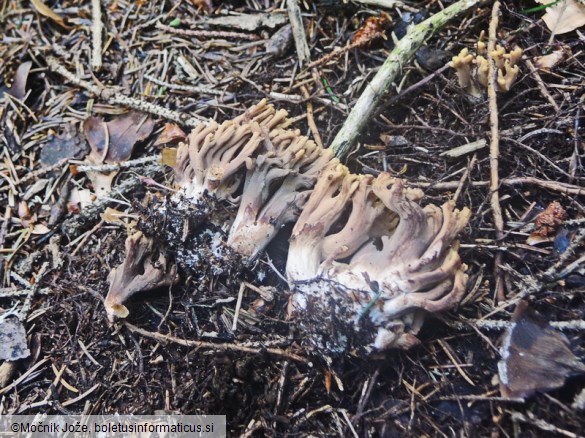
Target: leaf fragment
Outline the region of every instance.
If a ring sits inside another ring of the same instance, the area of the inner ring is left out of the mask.
[[[154,144],[156,146],[174,142],[179,141],[185,141],[187,136],[183,130],[175,123],[166,123],[163,130]]]
[[[565,0],[547,9],[542,18],[549,29],[556,35],[567,33],[585,25],[585,6],[576,0]],[[536,0],[540,3],[549,3],[542,0]]]
[[[68,28],[63,18],[46,5],[44,4],[42,0],[31,0],[33,7],[42,15],[52,20],[58,24],[63,27]]]
[[[117,164],[128,160],[131,156],[136,143],[145,140],[151,133],[154,127],[154,121],[139,112],[132,111],[126,114],[119,116],[108,122],[100,117],[91,117],[85,120],[83,127],[84,133],[91,149],[86,161],[92,164]],[[112,182],[118,171],[108,173],[96,172],[88,172],[87,174],[94,186],[94,192],[100,197],[105,197],[111,190]]]
[[[570,52],[570,49],[564,50],[566,49],[562,48],[549,53],[549,54],[537,57],[534,58],[534,65],[539,69],[552,69],[560,63],[566,59]]]

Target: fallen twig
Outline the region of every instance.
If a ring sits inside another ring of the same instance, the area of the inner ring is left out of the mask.
[[[4,394],[17,386],[24,381],[33,373],[39,368],[49,361],[48,356],[40,361],[30,368],[24,373],[16,380],[9,385],[1,389],[0,390],[0,395]]]
[[[511,327],[513,323],[509,321],[499,320],[490,320],[482,319],[480,320],[465,320],[466,323],[481,329],[497,331],[501,331]],[[569,321],[554,321],[550,322],[551,326],[563,332],[585,332],[585,320],[571,320]],[[453,326],[457,326],[456,328],[461,330],[464,329],[464,324],[454,323]]]
[[[513,421],[518,421],[526,423],[534,426],[544,431],[550,432],[565,436],[571,438],[578,438],[583,435],[581,435],[559,428],[541,419],[535,417],[534,413],[528,412],[526,416],[519,412],[510,412],[511,417]]]
[[[463,189],[465,182],[469,177],[469,175],[471,171],[475,166],[477,162],[477,154],[474,154],[471,159],[466,168],[463,174],[460,179],[460,183],[456,190],[456,191],[453,197],[453,201],[457,201]]]
[[[532,185],[569,195],[585,195],[585,187],[583,187],[561,182],[544,180],[533,177],[517,177],[515,178],[506,178],[499,181],[501,185],[509,186]],[[446,182],[411,182],[408,184],[417,187],[439,190],[454,190],[458,188],[460,184],[460,181],[448,181]],[[489,181],[474,181],[469,183],[470,186],[477,187],[489,186],[492,183]]]
[[[67,164],[69,160],[65,158],[60,160],[56,163],[52,165],[47,167],[43,167],[35,171],[30,172],[25,175],[18,181],[18,185],[25,184],[32,180],[36,178],[55,171],[61,168]]]
[[[561,268],[577,251],[577,249],[585,239],[585,228],[581,227],[573,237],[569,245],[561,255],[560,254],[559,260],[539,276],[544,282],[551,282],[563,278],[563,275],[568,275],[575,270],[579,268],[579,263],[575,264],[574,262],[565,268],[561,270]]]
[[[188,347],[214,349],[214,350],[227,351],[236,351],[254,354],[260,354],[264,352],[277,356],[291,359],[297,362],[305,363],[309,363],[309,360],[296,354],[288,352],[284,350],[275,348],[257,349],[236,344],[222,343],[215,343],[203,341],[189,340],[182,339],[175,336],[152,332],[137,327],[125,321],[124,325],[131,331],[161,342],[169,342]]]
[[[287,6],[288,14],[291,25],[297,53],[300,65],[302,67],[310,62],[310,51],[306,39],[305,32],[300,9],[296,0],[287,0]]]
[[[92,0],[92,24],[91,28],[92,36],[92,47],[91,66],[93,71],[99,71],[102,67],[102,38],[103,24],[102,17],[100,0]]]
[[[376,75],[367,86],[335,138],[331,146],[337,157],[345,158],[354,146],[358,137],[366,126],[370,123],[375,111],[387,92],[390,86],[395,80],[402,68],[429,37],[453,19],[467,12],[479,4],[481,0],[460,0],[412,28],[396,45]]]
[[[209,94],[219,96],[223,96],[225,99],[230,98],[234,98],[232,94],[220,90],[216,90],[208,87],[191,86],[185,85],[173,84],[160,80],[149,74],[145,74],[144,77],[150,81],[158,85],[174,90],[190,92],[190,93]]]
[[[311,68],[317,67],[321,65],[326,64],[345,54],[346,53],[351,50],[365,45],[371,42],[376,39],[384,36],[383,32],[377,32],[365,39],[353,42],[341,48],[337,48],[333,51],[314,61],[310,63],[308,67]]]
[[[558,105],[548,90],[538,71],[530,60],[526,58],[525,63],[528,67],[530,69],[531,73],[536,81],[538,87],[542,95],[548,100],[558,114],[560,110]]]
[[[155,155],[153,156],[148,156],[133,160],[124,161],[124,162],[110,164],[92,165],[79,165],[75,167],[78,172],[109,172],[118,171],[122,169],[135,167],[154,162],[161,162],[161,155]]]
[[[74,404],[84,399],[85,398],[97,389],[102,385],[101,383],[97,383],[89,389],[78,396],[74,398],[67,400],[61,404],[61,406],[66,407]]]
[[[122,198],[133,191],[134,189],[142,184],[141,180],[139,176],[131,176],[112,190],[108,197],[97,200],[92,204],[84,208],[81,213],[65,221],[61,228],[62,232],[72,240],[85,228],[91,225],[99,219],[100,215],[110,204],[113,198]],[[159,164],[152,164],[141,170],[141,176],[155,177],[163,173],[163,167]]]
[[[24,322],[27,318],[29,313],[32,306],[32,301],[36,293],[39,288],[44,276],[48,269],[49,263],[45,262],[41,267],[36,277],[35,282],[30,289],[27,294],[22,307],[19,313],[19,319]]]
[[[463,395],[459,394],[454,396],[445,396],[437,398],[437,400],[450,400],[457,401],[461,400],[477,402],[485,401],[488,402],[495,402],[518,403],[526,403],[524,398],[499,397],[493,396],[471,395]]]
[[[122,94],[117,90],[104,87],[100,87],[84,80],[83,80],[67,70],[54,56],[45,56],[46,62],[50,70],[62,76],[70,82],[85,89],[99,98],[111,104],[118,105],[134,109],[182,124],[188,127],[193,128],[197,126],[206,120],[191,115],[187,113],[183,113],[171,110],[152,103],[126,96]]]
[[[398,0],[354,0],[355,2],[364,4],[370,6],[375,6],[389,9],[396,8],[407,11],[412,12],[418,12],[419,9],[410,6]]]
[[[496,86],[496,79],[498,71],[493,55],[496,47],[497,33],[499,18],[500,2],[496,1],[493,5],[489,29],[488,52],[488,63],[489,67],[488,80],[488,90],[490,125],[490,193],[491,191],[490,202],[493,215],[496,238],[500,242],[504,237],[504,222],[499,197],[499,157],[500,153],[499,148],[499,119],[497,103]],[[497,300],[501,301],[505,299],[504,283],[504,273],[500,268],[503,262],[503,251],[497,251],[494,259],[495,295]]]
[[[164,24],[159,21],[156,23],[156,27],[167,32],[179,35],[187,36],[191,36],[213,38],[227,38],[242,39],[252,41],[256,41],[260,39],[257,35],[240,32],[222,31],[196,30],[175,28]]]

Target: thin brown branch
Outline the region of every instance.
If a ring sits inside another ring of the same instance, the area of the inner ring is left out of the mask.
[[[223,351],[237,351],[245,353],[260,354],[267,352],[273,355],[286,358],[303,363],[309,363],[309,360],[301,356],[281,349],[273,348],[259,349],[243,346],[237,344],[219,343],[215,343],[203,341],[191,340],[182,339],[174,336],[145,330],[135,326],[125,321],[124,325],[131,331],[158,341],[172,343],[187,347],[196,348],[202,348]]]
[[[524,185],[532,185],[569,195],[585,195],[585,187],[582,187],[566,183],[539,179],[534,177],[518,177],[514,178],[507,178],[500,180],[500,185],[512,187]],[[409,183],[414,187],[418,187],[437,190],[456,190],[460,185],[462,181],[447,181],[445,182],[413,182]],[[473,181],[468,184],[474,187],[483,187],[488,186],[492,183],[489,181]]]
[[[526,58],[525,63],[528,67],[530,69],[531,73],[536,81],[538,87],[542,95],[548,100],[558,114],[560,110],[558,105],[548,90],[538,71],[530,60]]]
[[[489,30],[488,53],[489,72],[488,91],[490,122],[490,133],[491,137],[490,146],[490,179],[491,205],[494,221],[496,239],[500,240],[504,238],[504,222],[500,203],[499,192],[499,158],[500,154],[499,143],[499,119],[496,90],[496,79],[498,71],[495,61],[492,55],[496,48],[497,32],[499,21],[500,2],[496,1],[493,5]],[[500,267],[503,261],[503,253],[498,250],[494,262],[495,290],[496,299],[500,301],[505,299],[504,280],[504,274]]]

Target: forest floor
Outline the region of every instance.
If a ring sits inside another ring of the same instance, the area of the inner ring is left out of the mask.
[[[363,358],[350,354],[330,360],[302,347],[294,323],[286,318],[289,293],[286,283],[271,275],[273,295],[261,302],[252,288],[244,293],[238,330],[231,329],[238,288],[217,285],[206,293],[197,292],[194,278],[184,275],[176,286],[133,296],[128,319],[110,324],[103,306],[110,271],[123,260],[128,218],[113,221],[102,215],[108,207],[136,217],[135,205],[149,192],[159,191],[144,176],[170,187],[173,170],[158,163],[161,133],[170,134],[166,122],[175,122],[187,132],[200,120],[229,120],[263,99],[287,111],[303,134],[330,145],[354,104],[409,24],[435,13],[452,2],[408,2],[387,10],[357,2],[325,0],[300,2],[312,68],[301,67],[292,37],[282,29],[280,41],[274,35],[289,23],[286,2],[201,0],[168,2],[105,0],[100,2],[0,0],[0,208],[0,312],[15,308],[24,325],[30,356],[1,365],[0,413],[175,413],[226,415],[229,435],[258,436],[584,436],[583,376],[571,377],[556,389],[527,396],[525,400],[502,397],[498,382],[501,337],[519,299],[526,299],[547,321],[564,324],[569,344],[577,359],[585,357],[585,271],[583,264],[585,201],[585,36],[578,30],[554,36],[541,19],[543,11],[524,12],[537,3],[515,0],[502,4],[496,40],[508,50],[523,48],[518,76],[510,91],[497,93],[497,109],[491,108],[484,87],[474,97],[460,87],[455,70],[444,65],[464,48],[474,51],[481,31],[489,31],[493,4],[482,5],[441,29],[403,70],[359,144],[344,160],[352,172],[374,174],[386,171],[425,191],[423,203],[451,200],[472,210],[472,218],[460,237],[462,258],[468,267],[468,293],[456,311],[429,316],[419,336],[421,344],[407,351],[390,351]],[[109,188],[96,199],[97,186],[83,170],[89,150],[85,120],[94,115],[123,125],[107,125],[111,135],[127,136],[129,109],[142,110],[141,131],[126,142],[122,167]],[[499,119],[498,213],[493,207],[493,150],[490,116]],[[535,224],[535,218],[553,202],[560,204],[548,225]],[[328,59],[323,57],[359,38],[371,39]],[[274,268],[283,271],[282,250],[269,250]],[[95,21],[91,3],[102,3],[101,20]],[[96,55],[91,37],[104,24]],[[237,14],[251,14],[252,18],[226,19]],[[267,257],[258,262],[269,271]]]

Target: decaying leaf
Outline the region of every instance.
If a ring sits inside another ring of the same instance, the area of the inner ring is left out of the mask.
[[[102,198],[107,196],[110,193],[113,181],[118,172],[117,171],[109,172],[110,173],[95,172],[87,172],[88,177],[92,183],[94,192],[98,198]]]
[[[87,141],[90,147],[90,153],[87,160],[93,164],[104,164],[107,153],[107,148],[109,148],[109,134],[107,125],[102,117],[90,117],[83,122],[83,130]]]
[[[371,16],[366,19],[364,23],[361,27],[355,34],[352,39],[351,43],[360,45],[368,43],[377,38],[382,37],[385,33],[385,29],[389,22],[389,18],[383,14],[379,16]]]
[[[130,158],[134,147],[136,143],[145,139],[150,135],[154,127],[154,122],[139,112],[131,112],[106,122],[100,117],[90,117],[84,121],[83,130],[90,147],[90,152],[85,160],[91,164],[111,164],[124,162]],[[111,190],[112,182],[118,171],[108,173],[96,172],[88,172],[87,174],[93,184],[95,193],[99,197],[105,197]]]
[[[36,10],[42,15],[52,20],[61,26],[68,28],[68,27],[65,23],[63,18],[46,5],[44,4],[42,0],[30,0]]]
[[[566,59],[570,52],[570,49],[561,48],[550,53],[546,55],[537,57],[534,58],[534,65],[539,69],[552,69],[561,62]]]
[[[17,68],[12,86],[9,88],[4,86],[0,87],[0,98],[2,98],[5,93],[9,94],[17,99],[22,100],[26,95],[26,85],[32,62],[28,60],[28,62],[23,63]]]
[[[569,341],[565,335],[551,327],[544,317],[530,307],[526,301],[520,301],[517,306],[512,318],[512,324],[503,337],[501,352],[502,359],[498,364],[500,387],[501,392],[504,397],[523,398],[529,397],[538,391],[547,391],[563,386],[566,379],[574,374],[585,373],[585,365],[578,360],[571,350]]]
[[[289,23],[289,25],[284,26],[272,35],[272,36],[265,44],[266,52],[274,57],[278,57],[282,56],[292,47],[293,39],[292,27]]]
[[[41,148],[40,161],[43,166],[48,167],[52,166],[64,159],[82,159],[87,153],[89,149],[83,137],[79,132],[77,128],[74,124],[66,124],[61,133],[53,135],[46,144]]]
[[[549,29],[556,35],[567,33],[585,25],[585,6],[576,0],[564,0],[547,9],[542,18]],[[539,3],[544,4],[550,3],[550,0],[535,0]]]
[[[27,203],[25,201],[21,201],[18,206],[18,216],[21,220],[24,219],[26,220],[31,218],[32,215],[29,208]]]
[[[17,210],[21,225],[24,227],[28,227],[33,225],[37,219],[37,215],[31,212],[26,201],[22,200],[19,204]]]
[[[131,112],[113,119],[109,122],[104,122],[103,118],[99,117],[91,117],[84,122],[83,128],[91,150],[89,158],[95,164],[100,164],[105,163],[109,164],[118,163],[128,160],[136,143],[145,139],[150,135],[154,126],[154,122],[139,112]]]
[[[532,245],[546,241],[549,241],[553,239],[559,227],[567,219],[567,214],[563,207],[558,202],[554,201],[549,204],[546,209],[539,214],[534,221],[536,227],[527,240],[528,244]]]
[[[544,211],[538,215],[535,220],[535,224],[537,228],[536,233],[543,235],[549,235],[555,231],[563,222],[567,216],[566,212],[562,206],[556,201],[550,203]]]
[[[418,64],[424,69],[430,72],[435,71],[444,66],[452,56],[448,51],[443,50],[427,46],[423,46],[416,52],[415,57]]]
[[[154,144],[155,146],[164,145],[170,143],[181,141],[185,141],[187,136],[183,130],[175,123],[166,123],[163,130]]]

